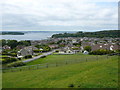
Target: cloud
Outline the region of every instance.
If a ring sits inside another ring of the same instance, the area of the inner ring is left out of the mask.
[[[75,0],[5,0],[2,3],[3,14],[2,12],[3,19],[3,30],[20,30],[18,29],[25,30],[31,30],[35,29],[40,30],[75,30],[82,29],[86,30],[90,29],[92,30],[105,29],[117,29],[117,21],[118,17],[117,4],[118,0]]]

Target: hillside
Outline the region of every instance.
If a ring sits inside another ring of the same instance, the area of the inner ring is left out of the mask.
[[[87,62],[74,64],[70,64],[62,66],[56,67],[45,68],[43,69],[33,70],[17,72],[11,72],[3,73],[3,88],[67,88],[71,87],[80,88],[117,88],[118,86],[118,57],[116,56],[110,56],[110,58],[108,59],[104,59],[96,61],[91,62]]]
[[[22,32],[9,32],[5,31],[7,32],[0,32],[0,35],[24,35],[24,33]]]
[[[101,38],[106,37],[119,38],[120,36],[120,30],[108,30],[110,31],[105,31],[91,32],[82,32],[82,31],[75,33],[70,33],[56,34],[52,35],[52,38],[58,38],[71,37],[92,37]]]

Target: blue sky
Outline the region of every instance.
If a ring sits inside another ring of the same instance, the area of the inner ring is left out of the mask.
[[[108,30],[118,29],[118,1],[120,0],[5,0],[1,2],[2,6],[2,29],[3,31],[14,30],[24,30],[22,31],[29,30],[37,30],[42,31],[46,30],[61,31],[68,30],[75,31],[79,30],[86,31]]]

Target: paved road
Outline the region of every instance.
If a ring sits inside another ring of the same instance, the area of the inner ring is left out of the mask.
[[[49,52],[44,53],[41,55],[34,57],[30,59],[24,60],[26,61],[21,61],[25,63],[32,61],[33,61],[42,57],[45,56],[52,54],[52,53],[56,51],[54,50]]]

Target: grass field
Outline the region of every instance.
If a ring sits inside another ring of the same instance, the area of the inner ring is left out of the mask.
[[[110,58],[108,59],[104,58],[106,59],[90,62],[86,62],[82,63],[63,65],[65,66],[47,68],[35,70],[25,71],[17,72],[13,72],[3,73],[3,88],[68,88],[71,86],[73,86],[75,88],[117,88],[118,86],[118,57],[116,56],[110,56]],[[51,57],[53,56],[48,56]],[[64,58],[65,59],[68,57]]]
[[[71,61],[80,60],[85,60],[86,58],[90,59],[95,58],[97,57],[95,55],[84,55],[80,54],[77,54],[73,55],[50,55],[44,58],[42,58],[35,60],[31,62],[26,63],[26,65],[34,65],[38,64],[51,63],[49,64],[53,63],[52,64],[57,62],[60,63],[58,62],[62,62],[69,61],[67,62]],[[104,56],[100,56],[101,55],[97,56],[100,58],[102,57],[106,57]]]

